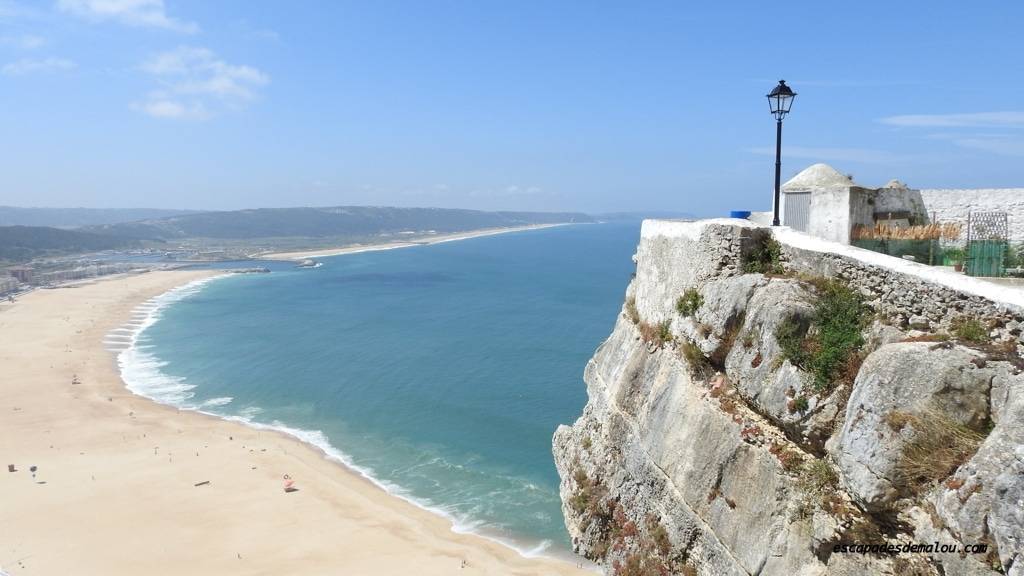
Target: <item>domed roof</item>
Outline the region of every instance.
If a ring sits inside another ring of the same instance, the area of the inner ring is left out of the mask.
[[[896,189],[908,189],[907,185],[901,181],[897,179],[891,179],[883,188]]]
[[[822,163],[817,163],[807,168],[785,183],[782,188],[796,190],[814,188],[831,188],[855,186],[854,182],[847,176],[841,173],[829,165]]]

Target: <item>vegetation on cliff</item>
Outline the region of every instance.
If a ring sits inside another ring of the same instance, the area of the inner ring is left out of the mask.
[[[817,279],[813,281],[818,293],[812,317],[808,319],[791,316],[781,324],[774,335],[783,351],[783,356],[795,366],[812,374],[814,389],[819,392],[830,392],[839,378],[851,381],[856,375],[860,360],[858,352],[865,342],[862,333],[870,317],[869,311],[859,293],[837,280]]]
[[[780,274],[784,272],[781,262],[782,251],[781,244],[769,235],[762,235],[750,251],[743,257],[741,262],[743,271],[747,273]]]

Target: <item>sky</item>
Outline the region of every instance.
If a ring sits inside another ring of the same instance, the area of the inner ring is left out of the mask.
[[[481,209],[612,211],[676,210],[707,216],[738,209],[767,210],[774,178],[775,127],[765,96],[781,77],[799,94],[784,125],[783,178],[813,163],[826,162],[870,187],[898,178],[915,188],[1024,187],[1024,62],[1019,41],[1024,4],[1016,2],[712,2],[392,1],[0,0],[0,205],[70,207],[137,207],[215,209],[289,206],[372,205],[459,207]]]

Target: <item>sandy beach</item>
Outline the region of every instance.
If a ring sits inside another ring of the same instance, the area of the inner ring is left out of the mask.
[[[173,287],[212,273],[197,271],[166,271],[110,279],[69,288],[33,291],[12,304],[0,304],[0,504],[0,570],[10,575],[128,575],[341,574],[354,575],[461,574],[520,575],[589,573],[561,561],[524,558],[511,549],[481,537],[452,533],[449,521],[388,494],[311,447],[283,434],[257,430],[210,416],[159,405],[130,393],[123,385],[112,354],[101,344],[106,334],[127,321],[136,305]],[[281,482],[285,473],[295,479],[298,491],[285,493]]]
[[[510,227],[483,229],[473,231],[425,236],[409,236],[410,239],[368,244],[357,244],[334,248],[288,252],[266,253],[253,256],[258,259],[279,260],[300,260],[310,258],[333,256],[344,254],[399,248],[421,245],[426,245],[513,232],[532,230],[568,225],[568,223],[556,223],[554,224],[540,224]]]

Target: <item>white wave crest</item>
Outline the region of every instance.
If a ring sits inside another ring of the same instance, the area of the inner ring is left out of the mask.
[[[188,384],[185,379],[168,375],[159,369],[166,364],[149,351],[150,346],[143,345],[142,338],[146,330],[160,320],[165,307],[196,294],[209,282],[230,275],[224,274],[194,281],[159,295],[137,306],[131,316],[132,320],[108,334],[105,340],[109,348],[118,351],[117,361],[123,381],[131,392],[164,404],[187,408],[186,402],[192,398],[194,385]]]

